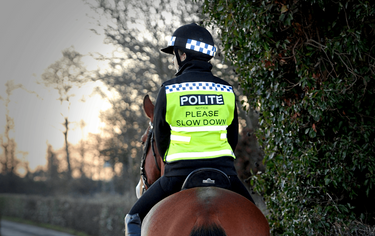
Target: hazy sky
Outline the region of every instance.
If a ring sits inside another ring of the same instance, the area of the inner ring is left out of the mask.
[[[40,76],[47,67],[62,57],[61,51],[72,46],[80,53],[85,55],[91,52],[98,52],[108,55],[114,48],[103,43],[103,36],[94,34],[90,29],[97,27],[94,19],[87,17],[87,13],[94,15],[80,0],[0,0],[0,95],[3,99],[6,97],[5,88],[6,81],[13,80],[15,84],[22,84],[27,90],[36,93],[31,93],[21,89],[14,90],[9,104],[10,114],[15,120],[15,132],[11,134],[16,140],[19,151],[29,152],[26,158],[29,162],[32,170],[37,166],[45,164],[47,142],[53,145],[55,149],[61,148],[64,144],[62,132],[65,128],[61,124],[64,120],[62,113],[66,115],[68,111],[57,100],[56,91],[46,89],[45,87],[36,83]],[[99,132],[100,122],[98,115],[100,109],[106,109],[110,106],[98,96],[90,96],[94,84],[90,85],[75,91],[76,96],[73,101],[69,113],[69,118],[73,122],[69,141],[75,143],[81,139],[81,131],[79,127],[79,122],[82,118],[87,124],[85,132]],[[0,136],[4,131],[5,115],[4,100],[0,100]],[[83,60],[88,69],[93,69],[99,65],[87,55]],[[80,102],[83,97],[87,102]]]

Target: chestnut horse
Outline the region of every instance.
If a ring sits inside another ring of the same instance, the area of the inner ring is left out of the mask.
[[[231,236],[253,236],[270,235],[270,231],[268,223],[261,211],[250,201],[244,197],[236,193],[223,188],[213,187],[195,187],[175,193],[156,204],[143,220],[141,235],[146,236],[196,236],[200,235]],[[152,126],[154,110],[154,106],[148,96],[146,95],[143,102],[143,108],[146,114],[150,119],[150,125],[142,137],[142,141],[145,145],[141,166],[141,172],[142,176],[140,182],[137,187],[138,196],[142,194],[141,187],[145,190],[163,174],[164,164],[157,150],[152,133]]]

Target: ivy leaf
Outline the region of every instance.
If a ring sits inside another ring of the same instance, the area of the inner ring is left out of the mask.
[[[282,14],[288,11],[288,9],[286,5],[282,5],[281,12]]]
[[[310,130],[310,128],[308,128],[305,130],[305,134],[308,134]]]
[[[315,123],[314,125],[313,123],[312,128],[315,132],[317,132],[316,127]]]

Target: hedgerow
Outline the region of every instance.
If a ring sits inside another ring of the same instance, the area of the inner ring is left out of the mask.
[[[267,168],[266,174],[252,176],[255,190],[264,195],[270,213],[268,218],[273,234],[321,235],[328,234],[359,222],[370,225],[375,223],[374,187],[375,183],[375,80],[375,5],[375,1],[346,0],[204,0],[203,12],[208,15],[207,26],[214,26],[218,29],[225,58],[233,63],[240,83],[247,97],[244,106],[260,111],[258,139],[264,149]],[[352,226],[351,231],[359,230]]]

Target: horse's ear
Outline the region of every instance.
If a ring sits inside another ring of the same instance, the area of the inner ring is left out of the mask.
[[[149,97],[149,95],[147,95],[144,97],[143,104],[143,108],[147,116],[150,118],[151,122],[153,121],[154,113],[154,106]]]

